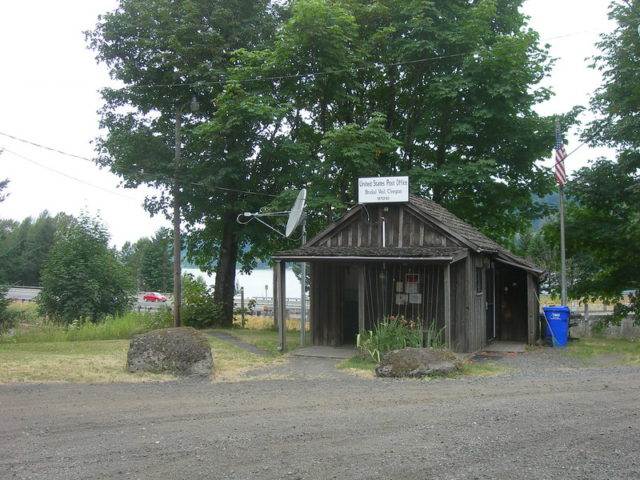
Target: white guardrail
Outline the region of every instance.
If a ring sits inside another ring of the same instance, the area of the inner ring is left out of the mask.
[[[250,314],[264,315],[271,316],[273,313],[273,297],[245,297],[244,301],[244,305]],[[6,298],[18,302],[29,302],[34,301],[41,289],[40,287],[30,286],[13,286],[7,290]],[[167,293],[168,302],[148,302],[143,299],[144,292],[139,292],[136,297],[136,301],[132,306],[132,310],[143,311],[156,311],[164,307],[169,307],[172,305],[171,296]],[[300,298],[291,297],[293,298],[286,298],[286,307],[289,315],[295,316],[300,314]],[[237,308],[241,307],[241,296],[234,296],[234,306]],[[254,301],[255,305],[249,310],[249,305],[250,301]],[[307,306],[309,304],[307,298]]]

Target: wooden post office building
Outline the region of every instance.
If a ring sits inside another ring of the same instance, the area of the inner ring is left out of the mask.
[[[494,340],[533,343],[538,339],[538,288],[543,269],[505,249],[433,201],[410,195],[407,202],[359,204],[300,248],[279,252],[275,256],[275,316],[284,332],[285,278],[286,262],[307,262],[310,266],[310,329],[312,344],[336,346],[355,343],[358,331],[372,329],[375,323],[386,317],[399,316],[443,331],[446,346],[457,352],[476,352]]]

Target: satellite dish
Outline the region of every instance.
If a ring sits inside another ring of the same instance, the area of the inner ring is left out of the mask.
[[[302,189],[299,193],[293,206],[289,214],[285,232],[285,236],[289,237],[293,232],[300,224],[304,217],[304,210],[306,199],[306,189]]]

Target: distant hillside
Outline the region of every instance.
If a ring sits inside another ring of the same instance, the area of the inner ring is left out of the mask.
[[[557,193],[553,193],[546,196],[542,198],[534,196],[534,200],[535,202],[544,204],[549,206],[549,207],[553,212],[557,212],[559,208],[559,198]],[[545,218],[540,218],[532,221],[532,230],[536,231],[542,227],[545,223]]]

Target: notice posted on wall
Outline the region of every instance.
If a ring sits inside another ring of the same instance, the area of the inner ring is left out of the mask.
[[[407,305],[408,301],[408,295],[406,294],[400,293],[402,294],[396,294],[395,299],[396,306],[397,305]]]
[[[414,294],[418,293],[418,284],[414,283],[407,283],[406,285],[405,292],[410,294]]]
[[[409,294],[409,304],[422,304],[422,294],[416,293],[411,293],[413,294]]]

